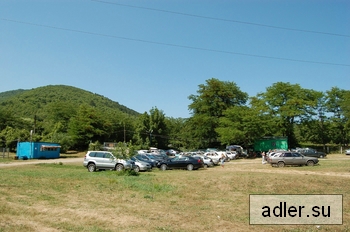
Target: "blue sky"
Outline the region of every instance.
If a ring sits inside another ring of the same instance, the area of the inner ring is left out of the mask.
[[[188,105],[191,103],[187,96],[197,93],[199,85],[212,78],[236,83],[241,90],[253,96],[277,82],[288,82],[292,84],[298,84],[303,88],[326,91],[334,87],[350,90],[350,1],[346,0],[208,0],[57,0],[0,0],[0,92],[19,89],[30,89],[48,85],[69,85],[99,94],[141,113],[156,107],[170,117],[189,117]]]

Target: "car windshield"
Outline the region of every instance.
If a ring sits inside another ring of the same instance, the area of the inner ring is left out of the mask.
[[[134,161],[138,161],[140,160],[136,157],[131,157],[130,160]]]

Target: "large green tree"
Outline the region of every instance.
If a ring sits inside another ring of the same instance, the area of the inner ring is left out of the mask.
[[[241,91],[239,87],[234,82],[222,81],[215,78],[210,79],[206,80],[206,84],[200,84],[196,95],[190,95],[189,98],[192,102],[189,106],[192,116],[189,122],[192,128],[192,138],[196,139],[198,146],[202,147],[215,146],[219,144],[218,136],[216,129],[219,124],[219,119],[224,116],[224,111],[230,107],[235,106],[244,106],[248,99],[248,94]]]
[[[325,94],[322,92],[317,92],[316,95],[317,99],[313,114],[309,114],[309,117],[304,117],[302,121],[295,125],[295,131],[296,137],[298,142],[310,142],[318,144],[323,144],[324,150],[326,150],[326,144],[331,141],[331,127],[330,121],[327,116],[327,109],[325,104],[327,100]]]
[[[348,90],[344,92],[343,99],[340,104],[343,110],[344,116],[347,119],[345,123],[345,128],[347,132],[345,141],[348,145],[350,142],[350,90],[349,92]]]
[[[156,106],[150,110],[149,115],[146,111],[145,113],[139,116],[138,123],[136,127],[136,132],[135,136],[137,143],[145,148],[154,147],[162,148],[166,148],[168,144],[169,137],[167,128],[165,120],[165,115],[162,110],[159,110]]]
[[[173,148],[175,148],[179,150],[190,147],[187,141],[188,139],[186,131],[186,123],[189,119],[181,118],[166,117],[165,121],[168,132],[169,140],[169,146]]]
[[[105,120],[101,113],[94,108],[90,106],[86,105],[82,105],[78,110],[76,115],[70,120],[68,127],[68,133],[71,137],[73,141],[74,148],[79,149],[86,149],[89,143],[97,141],[101,142],[106,134],[106,131],[103,130],[105,122]]]
[[[256,139],[260,138],[264,135],[272,134],[271,130],[273,129],[274,119],[267,115],[262,113],[257,109],[252,107],[244,106],[233,106],[224,111],[224,117],[221,117],[219,121],[219,126],[216,130],[219,135],[219,138],[222,144],[239,144],[247,147],[252,145]]]
[[[0,131],[0,136],[1,142],[0,144],[5,147],[9,148],[11,150],[15,150],[18,141],[28,141],[33,140],[31,141],[36,141],[36,138],[31,137],[30,135],[30,131],[23,129],[15,128],[8,126],[4,129],[5,130]]]
[[[257,107],[263,110],[268,115],[276,119],[274,126],[276,130],[274,136],[287,136],[289,145],[291,147],[295,147],[297,144],[294,129],[295,124],[305,118],[309,118],[316,113],[314,110],[317,104],[317,100],[319,95],[319,92],[312,90],[302,88],[299,84],[291,84],[288,82],[277,82],[266,89],[266,92],[260,93],[254,98],[252,102],[253,107]]]
[[[326,101],[325,105],[328,111],[331,115],[329,116],[333,126],[333,135],[332,133],[333,142],[339,144],[343,145],[349,142],[349,131],[348,133],[349,125],[349,117],[350,91],[344,90],[337,87],[332,87],[332,89],[326,92]]]

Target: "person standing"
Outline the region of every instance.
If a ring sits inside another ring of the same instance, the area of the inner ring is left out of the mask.
[[[224,164],[226,156],[222,153],[221,158],[221,165],[223,169],[224,165]]]
[[[262,152],[262,164],[266,164],[266,153],[264,152]]]

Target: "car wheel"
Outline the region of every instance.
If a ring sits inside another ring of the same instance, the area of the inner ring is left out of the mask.
[[[308,161],[307,162],[307,166],[314,166],[314,162],[310,160]]]
[[[89,172],[95,172],[96,170],[96,165],[93,163],[89,163],[91,164],[88,164],[87,168]]]
[[[193,169],[193,165],[192,164],[188,164],[187,166],[187,170],[190,171],[194,170]]]
[[[135,172],[139,172],[140,170],[139,166],[136,166],[134,169]]]
[[[285,163],[283,162],[278,162],[278,167],[284,167],[285,165]]]
[[[204,164],[204,167],[205,169],[209,167],[208,166],[207,164]]]
[[[117,164],[115,168],[116,171],[122,171],[124,168],[125,167],[121,164]]]
[[[324,158],[324,156],[322,155],[320,155],[320,158]]]
[[[167,165],[166,164],[162,164],[160,167],[161,170],[163,171],[167,170]]]

